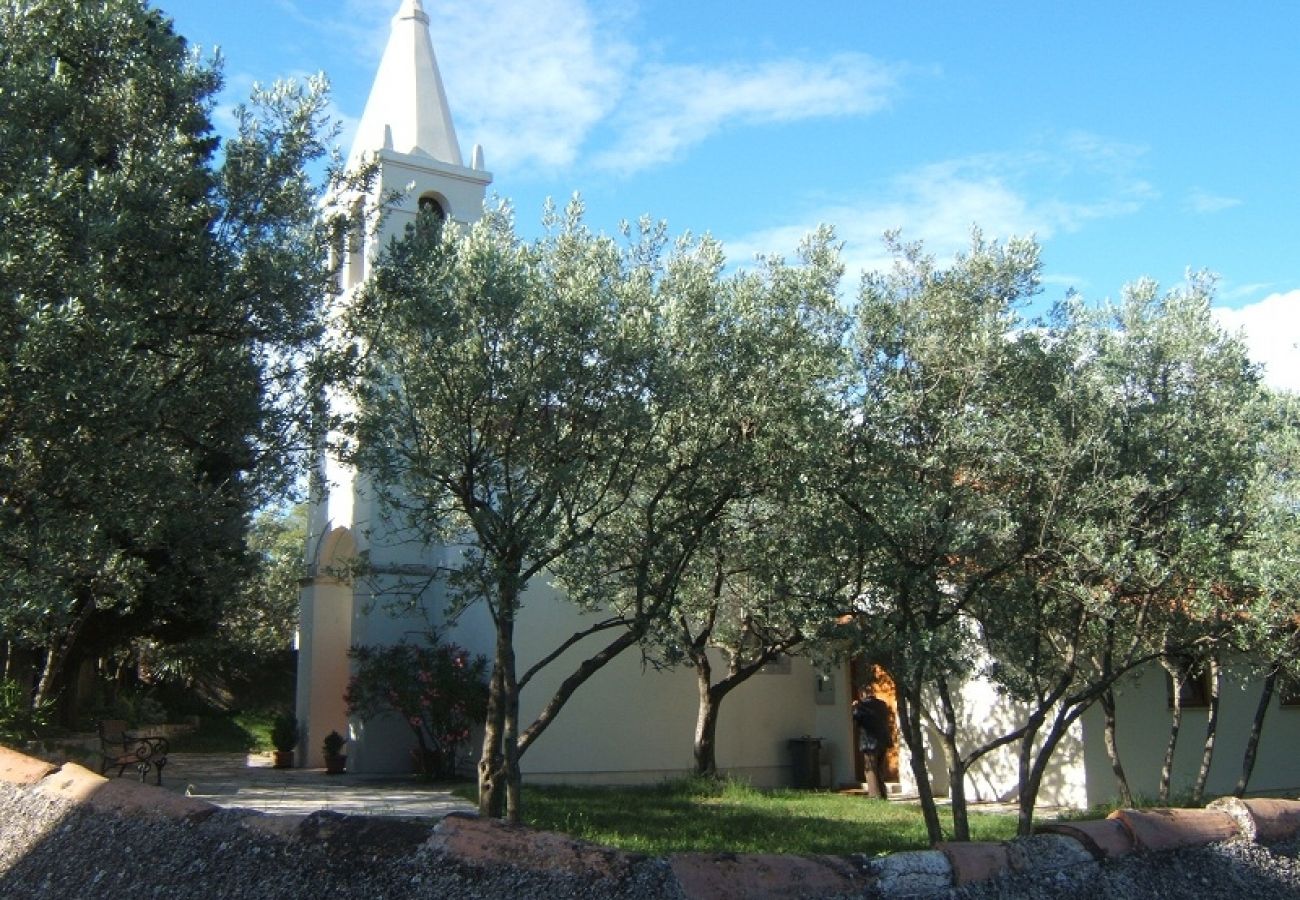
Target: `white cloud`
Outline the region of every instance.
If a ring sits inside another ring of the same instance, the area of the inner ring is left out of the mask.
[[[620,34],[621,10],[616,6],[602,6],[598,14],[585,0],[463,0],[429,4],[434,42],[463,143],[482,143],[488,151],[488,168],[520,170],[530,165],[553,170],[571,165],[592,129],[615,109],[636,59],[636,51]]]
[[[1219,195],[1197,188],[1192,191],[1187,198],[1186,205],[1190,211],[1200,214],[1211,214],[1235,207],[1243,204],[1240,199]]]
[[[751,64],[705,65],[654,65],[638,73],[632,90],[622,101],[614,124],[619,134],[613,146],[600,154],[596,163],[603,168],[631,172],[673,159],[684,149],[729,126],[785,123],[813,118],[868,115],[886,106],[895,88],[896,76],[888,67],[860,54],[842,54],[817,62],[783,59]]]
[[[793,222],[727,241],[730,258],[740,263],[762,252],[790,252],[800,237],[822,222],[833,224],[845,245],[845,265],[851,277],[861,270],[879,270],[890,265],[879,238],[887,230],[901,230],[904,241],[922,240],[933,255],[945,259],[968,246],[972,227],[977,225],[991,238],[1034,235],[1042,241],[1057,233],[1077,230],[1090,221],[1127,215],[1138,211],[1155,193],[1150,184],[1134,174],[1141,148],[1080,133],[1063,136],[1054,147],[1036,146],[1026,151],[982,154],[923,165],[861,193],[854,201],[811,209]]]
[[[1269,282],[1255,282],[1233,285],[1225,281],[1219,288],[1218,295],[1223,301],[1236,301],[1261,295],[1272,288],[1273,284]]]
[[[553,168],[570,165],[593,126],[611,113],[636,53],[617,33],[622,10],[618,2],[600,4],[598,14],[587,0],[425,0],[432,39],[466,158],[473,143],[485,145],[488,167],[520,171],[530,166]],[[348,62],[366,60],[357,73],[368,81],[386,46],[398,0],[344,0],[339,15],[324,17],[304,0],[275,0],[281,8],[318,41],[351,49]],[[356,125],[343,116],[347,138]],[[343,63],[326,58],[326,69]],[[351,119],[362,114],[358,106]]]
[[[1234,309],[1216,306],[1214,313],[1219,322],[1230,330],[1242,329],[1251,357],[1265,366],[1265,381],[1272,387],[1300,393],[1300,289],[1283,293],[1275,293],[1256,303]]]
[[[582,0],[441,0],[425,3],[435,47],[464,150],[476,142],[486,147],[488,168],[518,173],[534,168],[549,172],[573,166],[587,153],[600,168],[627,173],[670,160],[687,147],[729,126],[788,122],[815,117],[868,114],[882,107],[892,93],[894,74],[865,56],[848,54],[814,62],[787,59],[714,65],[648,65],[627,35],[636,6],[629,0],[598,3]],[[376,59],[387,35],[394,0],[346,0],[345,15],[338,20],[313,22],[314,28],[355,46],[371,48]],[[298,17],[303,0],[278,0]]]

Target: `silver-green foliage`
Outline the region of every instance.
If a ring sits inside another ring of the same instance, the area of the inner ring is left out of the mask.
[[[562,212],[548,212],[544,237],[530,243],[516,236],[508,210],[494,208],[468,230],[423,221],[391,248],[374,279],[345,313],[345,335],[358,366],[351,384],[358,412],[351,423],[353,461],[373,479],[390,519],[425,540],[457,543],[463,550],[448,580],[455,606],[484,603],[494,621],[496,638],[487,729],[480,766],[480,804],[487,813],[518,817],[519,756],[546,727],[578,684],[635,639],[639,613],[605,624],[619,635],[569,677],[527,729],[519,720],[519,693],[533,675],[515,670],[514,631],[525,590],[537,575],[585,543],[599,523],[621,507],[640,474],[653,425],[645,402],[656,373],[650,339],[655,283],[661,278],[663,235],[651,228],[626,246],[588,231],[576,199]]]

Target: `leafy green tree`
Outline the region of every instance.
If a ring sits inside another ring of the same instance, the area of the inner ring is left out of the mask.
[[[843,322],[835,294],[841,269],[830,232],[823,230],[804,243],[796,266],[770,258],[751,271],[723,278],[721,248],[706,240],[699,253],[669,269],[663,287],[668,303],[660,310],[658,378],[649,400],[657,427],[640,483],[627,505],[600,526],[586,552],[570,558],[557,572],[570,589],[589,596],[604,596],[614,608],[633,608],[651,598],[665,609],[644,637],[648,655],[658,664],[686,664],[696,673],[699,702],[693,749],[698,774],[716,776],[716,730],[721,703],[729,694],[781,654],[790,652],[833,617],[843,599],[837,582],[813,562],[825,554],[808,510],[812,497],[804,473],[827,451],[835,420],[830,389],[840,360]],[[717,651],[725,657],[725,673],[715,678]]]
[[[284,665],[294,642],[299,616],[300,581],[305,574],[304,553],[307,537],[307,504],[297,504],[287,509],[271,508],[256,515],[248,531],[247,546],[251,559],[251,573],[223,603],[220,619],[208,633],[173,646],[139,638],[132,642],[130,653],[153,677],[193,688],[212,686],[217,693],[239,695],[248,687]]]
[[[1233,792],[1240,797],[1248,789],[1266,716],[1279,683],[1300,683],[1300,576],[1300,483],[1296,476],[1300,469],[1300,404],[1294,394],[1281,393],[1270,396],[1265,407],[1262,452],[1254,473],[1251,506],[1256,510],[1249,535],[1234,554],[1234,579],[1231,586],[1244,614],[1232,617],[1231,645],[1237,652],[1232,660],[1262,681],[1259,696],[1243,756],[1241,773]]]
[[[1018,307],[1038,290],[1038,247],[1028,240],[999,245],[974,234],[970,250],[943,269],[917,245],[888,242],[896,260],[893,271],[864,277],[852,338],[853,361],[846,385],[846,451],[832,474],[843,518],[867,552],[864,595],[859,602],[858,640],[884,664],[896,681],[900,731],[907,744],[931,839],[942,839],[937,810],[926,771],[922,718],[927,685],[936,688],[948,714],[943,733],[958,838],[965,838],[964,772],[973,759],[958,752],[950,692],[953,685],[975,672],[981,655],[968,625],[970,608],[1025,556],[1037,537],[1020,512],[1027,483],[1019,469],[1029,429],[1017,396],[1017,349],[1012,337]]]
[[[988,674],[1012,697],[1028,702],[1034,726],[1020,736],[1020,826],[1027,832],[1046,765],[1069,728],[1087,708],[1099,700],[1106,718],[1106,742],[1122,792],[1127,788],[1115,733],[1113,687],[1124,675],[1155,660],[1198,659],[1214,665],[1241,610],[1242,593],[1231,585],[1232,559],[1251,529],[1250,476],[1259,464],[1260,432],[1258,379],[1240,343],[1216,328],[1209,315],[1209,281],[1194,279],[1187,287],[1163,294],[1146,281],[1127,289],[1122,302],[1093,311],[1071,303],[1045,336],[1057,375],[1042,379],[1052,392],[1033,452],[1046,466],[1036,480],[1050,489],[1051,517],[1040,516],[1040,538],[1010,591],[976,613],[992,667]]]
[[[956,837],[965,839],[964,775],[974,761],[1001,745],[1019,743],[1021,829],[1027,832],[1046,765],[1069,728],[1123,676],[1145,663],[1197,655],[1212,666],[1241,611],[1241,592],[1231,589],[1232,560],[1251,534],[1251,480],[1262,446],[1258,378],[1240,342],[1218,330],[1208,314],[1213,281],[1198,275],[1184,288],[1162,294],[1148,281],[1127,289],[1122,302],[1092,312],[1076,301],[1063,305],[1050,326],[1027,330],[1014,319],[1015,306],[1036,289],[1037,255],[1033,244],[989,245],[977,236],[970,252],[942,271],[917,248],[898,247],[894,273],[867,279],[859,306],[849,455],[838,479],[841,500],[870,553],[858,637],[881,656],[899,684],[899,713],[933,838],[941,834],[928,790],[921,742],[923,717],[938,731],[947,761]],[[1020,705],[1021,717],[1005,733],[963,748],[955,688],[973,674],[989,678]]]
[[[1114,604],[1135,604],[1150,610],[1142,634],[1133,633],[1132,641],[1159,652],[1179,683],[1187,673],[1186,659],[1215,666],[1243,599],[1233,587],[1233,559],[1253,527],[1252,479],[1259,463],[1263,437],[1259,377],[1240,340],[1224,333],[1210,318],[1213,279],[1198,274],[1184,287],[1161,294],[1154,282],[1141,281],[1127,289],[1120,303],[1103,308],[1094,327],[1096,359],[1107,385],[1117,469],[1111,477],[1132,487],[1122,515],[1108,521],[1103,571],[1090,562],[1074,575],[1099,584],[1103,576]],[[1179,722],[1178,690],[1160,791],[1168,795]]]
[[[484,744],[479,765],[480,805],[485,814],[519,819],[519,759],[582,682],[639,638],[642,609],[616,614],[568,641],[526,673],[516,671],[514,632],[527,586],[542,572],[589,539],[594,527],[624,503],[638,475],[653,426],[644,403],[652,372],[649,324],[663,241],[653,232],[626,248],[586,230],[577,200],[562,215],[548,214],[546,235],[533,243],[517,238],[508,212],[495,209],[470,229],[417,227],[391,249],[372,281],[344,316],[349,338],[361,352],[352,388],[356,401],[354,462],[372,479],[392,521],[407,523],[422,540],[464,547],[448,582],[457,608],[482,602],[490,613],[496,634]],[[579,640],[605,631],[616,635],[568,676],[535,721],[525,728],[519,717],[519,694],[535,675]]]
[[[3,0],[0,19],[0,309],[0,630],[8,644],[40,653],[36,702],[53,695],[70,665],[142,636],[170,644],[202,633],[220,618],[222,603],[251,569],[243,537],[251,511],[293,483],[297,453],[309,449],[305,353],[322,333],[317,306],[332,284],[324,260],[335,217],[319,217],[319,192],[306,172],[326,154],[324,82],[262,90],[237,114],[238,128],[219,161],[209,115],[220,78],[215,65],[194,57],[163,15],[139,1]]]

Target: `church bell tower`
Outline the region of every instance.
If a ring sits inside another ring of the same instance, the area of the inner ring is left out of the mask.
[[[370,160],[378,165],[374,198],[397,195],[400,199],[385,207],[380,226],[367,228],[360,242],[353,241],[344,264],[344,287],[353,287],[364,281],[378,249],[386,246],[391,237],[400,237],[421,208],[431,210],[439,217],[469,224],[480,217],[487,187],[493,176],[484,170],[482,149],[475,145],[468,168],[464,163],[430,35],[430,20],[420,0],[404,0],[392,23],[390,36],[373,84],[349,155],[348,166],[352,170]]]
[[[430,20],[420,0],[402,0],[348,159],[349,170],[373,163],[377,170],[369,192],[333,198],[334,203],[351,210],[359,226],[335,250],[344,297],[364,283],[382,251],[393,238],[400,238],[423,208],[446,220],[469,224],[480,218],[490,174],[484,170],[482,148],[474,147],[469,167],[464,164],[430,35]],[[367,552],[372,567],[406,570],[427,566],[418,548],[399,540],[385,525],[363,475],[324,452],[317,463],[318,486],[312,499],[306,560],[308,571],[301,590],[296,712],[303,733],[298,750],[298,765],[322,766],[321,741],[331,730],[350,738],[348,769],[352,771],[384,770],[393,764],[382,753],[386,742],[364,734],[350,733],[343,697],[349,675],[348,649],[355,643],[390,642],[397,638],[382,631],[401,627],[369,613],[363,591],[340,573],[355,556]]]

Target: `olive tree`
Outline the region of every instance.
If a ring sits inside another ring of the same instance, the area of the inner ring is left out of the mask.
[[[647,657],[656,665],[686,665],[696,673],[698,705],[693,751],[698,774],[716,775],[716,728],[722,700],[776,657],[797,647],[839,611],[838,569],[813,564],[826,551],[809,505],[815,502],[807,474],[830,449],[835,419],[830,388],[840,362],[843,320],[835,294],[841,269],[831,233],[824,228],[805,241],[795,262],[766,258],[751,270],[724,277],[721,248],[705,240],[697,253],[675,259],[665,272],[657,318],[657,378],[647,398],[656,427],[639,483],[624,507],[599,526],[587,547],[556,570],[564,583],[578,596],[602,597],[616,608],[659,610],[643,640]],[[723,673],[716,673],[718,652],[725,657]]]
[[[859,599],[857,641],[887,667],[896,682],[900,731],[908,747],[930,837],[938,841],[942,834],[925,764],[923,719],[927,688],[936,689],[949,719],[942,726],[958,837],[965,837],[963,774],[973,759],[958,751],[950,689],[975,671],[981,657],[967,618],[970,607],[1018,564],[1038,536],[1018,512],[1027,484],[1020,469],[1031,429],[1019,399],[1018,350],[1012,335],[1019,307],[1038,290],[1038,247],[1030,241],[992,242],[975,233],[970,249],[944,269],[919,246],[888,240],[896,261],[891,272],[866,275],[859,293],[852,342],[853,361],[845,384],[845,450],[833,476],[841,515],[867,551],[864,595]]]
[[[639,474],[654,425],[645,401],[653,377],[649,324],[663,240],[653,228],[626,247],[586,229],[577,200],[561,213],[548,212],[544,237],[530,242],[517,237],[508,209],[493,209],[467,231],[424,223],[391,247],[372,280],[342,317],[347,339],[360,353],[350,388],[356,400],[352,460],[372,478],[389,514],[408,523],[422,539],[463,548],[449,580],[456,610],[481,602],[489,612],[496,633],[485,734],[479,766],[480,805],[485,814],[519,818],[519,759],[582,682],[638,639],[646,610],[618,612],[564,644],[527,673],[517,671],[514,633],[528,585],[587,541],[596,525],[623,506]],[[532,724],[519,721],[519,695],[536,673],[579,639],[603,632],[613,635],[605,646],[575,668]]]

